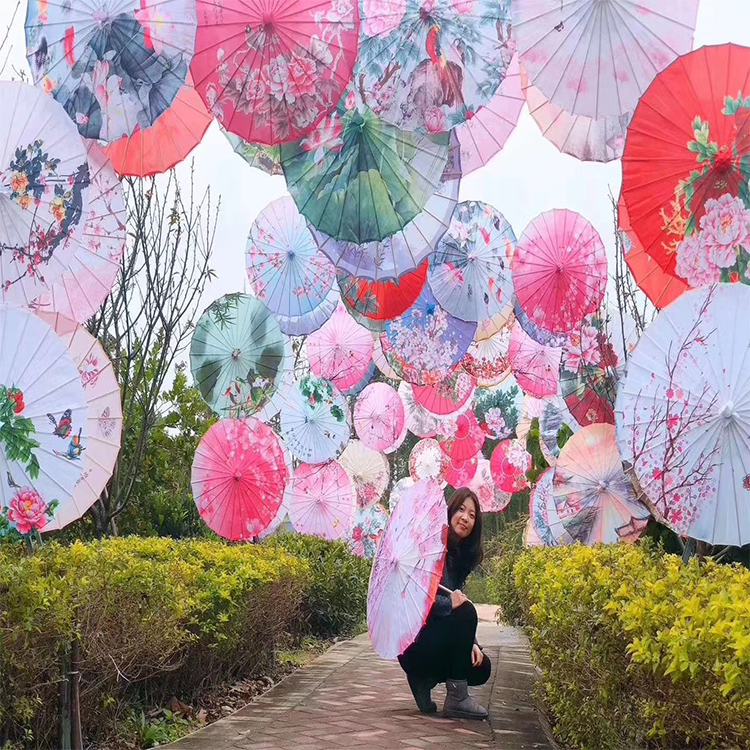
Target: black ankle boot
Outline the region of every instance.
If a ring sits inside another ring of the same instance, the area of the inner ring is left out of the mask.
[[[437,709],[436,703],[431,699],[431,690],[437,683],[429,678],[419,677],[407,673],[407,680],[419,710],[423,713],[428,714],[436,713]]]

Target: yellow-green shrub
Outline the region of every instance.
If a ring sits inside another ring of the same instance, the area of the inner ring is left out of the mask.
[[[692,563],[685,566],[677,556],[662,554],[645,545],[632,546],[626,544],[588,548],[578,546],[524,551],[514,568],[514,578],[531,641],[534,659],[542,670],[541,691],[556,720],[555,732],[566,745],[583,748],[628,748],[640,745],[668,748],[687,747],[750,747],[750,572],[742,567]]]

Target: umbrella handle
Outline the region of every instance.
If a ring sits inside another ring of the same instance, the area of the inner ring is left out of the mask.
[[[441,584],[439,584],[438,589],[450,595],[455,592],[450,589],[446,587]]]

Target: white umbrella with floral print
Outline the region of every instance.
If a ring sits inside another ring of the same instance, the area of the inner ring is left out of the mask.
[[[351,440],[339,458],[339,462],[351,478],[355,488],[357,504],[360,509],[368,507],[378,502],[382,496],[388,484],[389,478],[389,463],[383,454],[367,447],[360,440]]]

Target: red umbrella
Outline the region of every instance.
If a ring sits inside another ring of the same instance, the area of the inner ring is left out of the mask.
[[[469,374],[459,367],[454,370],[449,376],[436,385],[427,385],[423,386],[413,385],[412,390],[415,401],[431,413],[441,416],[455,414],[468,408],[475,392],[476,382]]]
[[[485,441],[486,435],[480,426],[473,412],[469,411],[458,416],[455,421],[450,423],[451,430],[449,435],[441,437],[440,442],[441,450],[452,460],[466,460],[476,456],[481,449]]]

